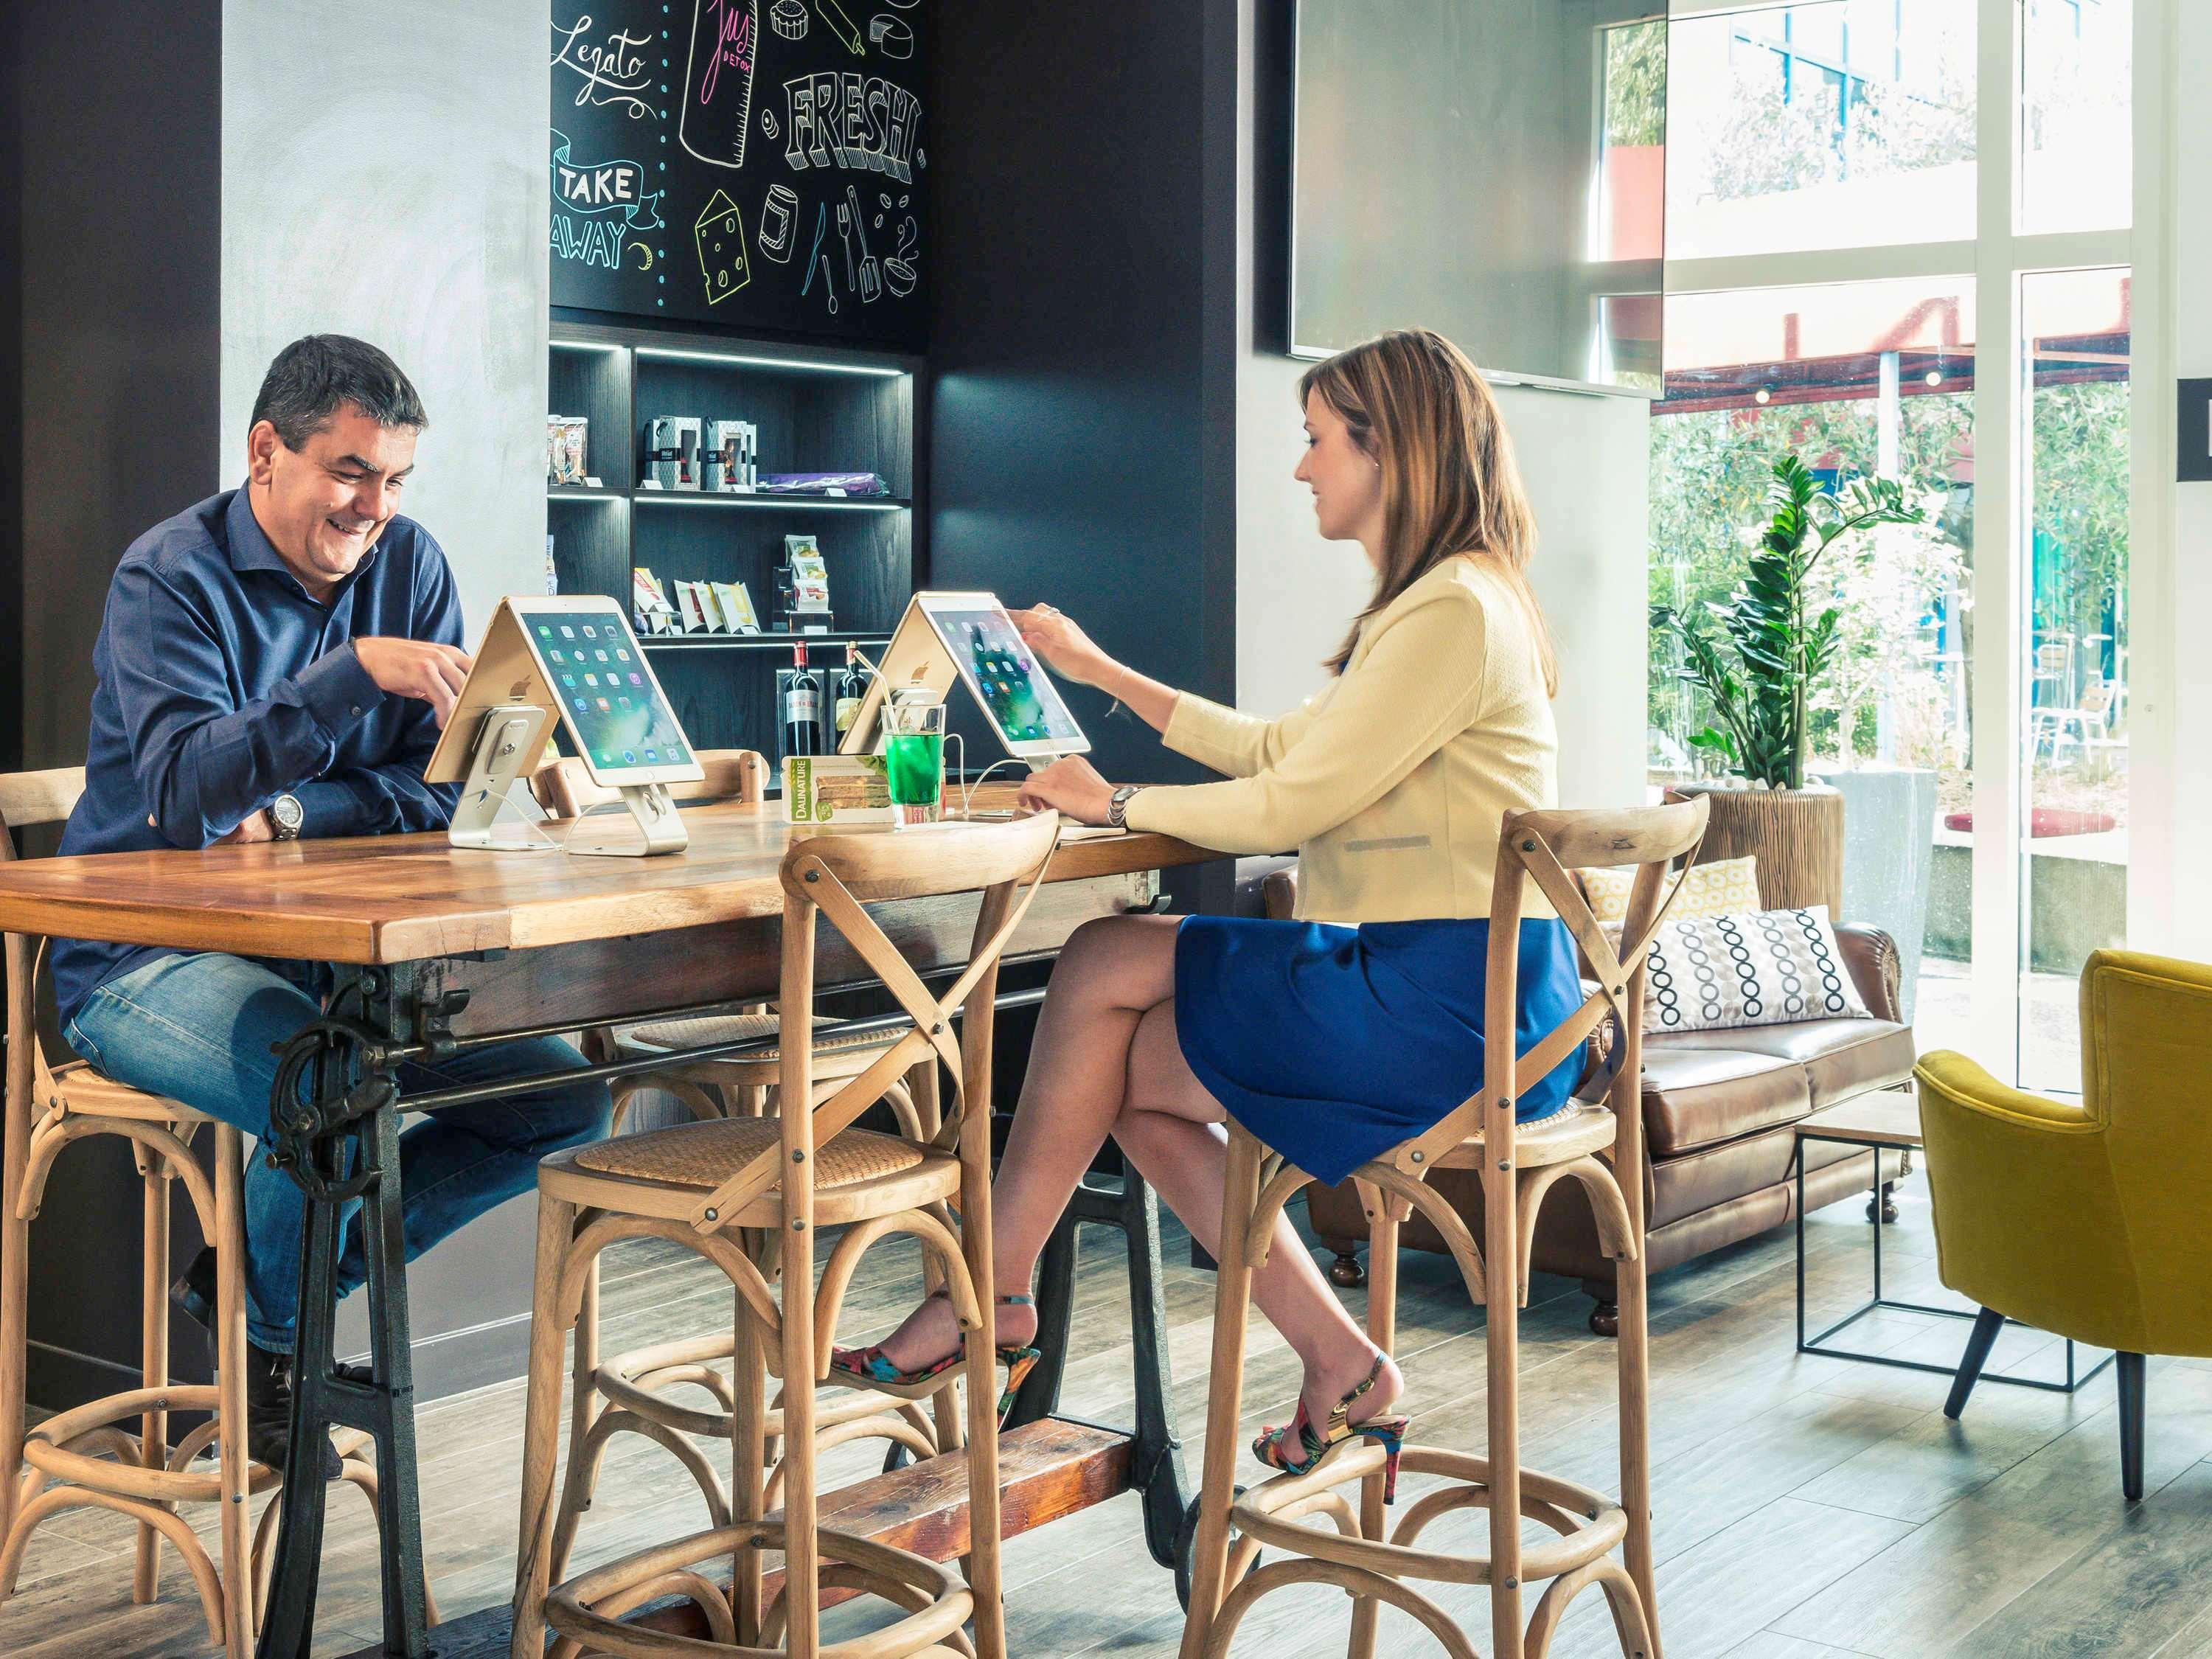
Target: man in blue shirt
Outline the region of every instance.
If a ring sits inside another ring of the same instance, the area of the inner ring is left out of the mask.
[[[447,824],[459,786],[426,783],[422,772],[470,668],[452,570],[430,534],[397,510],[426,416],[412,385],[382,350],[344,336],[310,336],[289,345],[271,363],[252,414],[246,483],[155,526],[131,545],[114,575],[98,641],[86,793],[70,818],[60,851],[77,854],[434,830]],[[104,1074],[260,1134],[266,1127],[278,1045],[313,1019],[332,982],[326,966],[78,940],[55,940],[51,960],[59,1011],[70,1044]],[[582,1082],[419,1118],[401,1139],[405,1244],[410,1260],[484,1211],[532,1187],[539,1158],[605,1133],[611,1104],[604,1084]],[[290,1177],[255,1157],[246,1176],[249,1455],[281,1469],[285,1460],[304,1198]],[[569,1044],[543,1038],[502,1044],[400,1071],[404,1091],[582,1066]],[[211,1319],[215,1263],[204,1250],[173,1292],[204,1323]],[[350,1291],[367,1274],[350,1214],[339,1285]]]

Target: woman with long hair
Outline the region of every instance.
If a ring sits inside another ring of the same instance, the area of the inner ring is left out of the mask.
[[[1101,687],[1225,781],[1187,787],[1115,787],[1080,757],[1066,757],[1028,778],[1022,799],[1084,822],[1162,831],[1230,854],[1300,851],[1297,921],[1134,916],[1091,921],[1072,938],[1054,971],[994,1194],[997,1339],[1006,1352],[1033,1340],[1032,1271],[1076,1184],[1109,1133],[1209,1251],[1218,1246],[1228,1117],[1302,1170],[1329,1182],[1433,1125],[1482,1086],[1485,970],[1492,871],[1504,813],[1556,805],[1555,668],[1547,629],[1526,577],[1536,529],[1494,398],[1468,358],[1438,334],[1416,330],[1382,336],[1316,365],[1300,381],[1308,447],[1293,475],[1310,487],[1322,536],[1358,542],[1376,571],[1374,594],[1328,663],[1330,683],[1297,710],[1271,721],[1163,685],[1104,654],[1073,620],[1044,605],[1015,616],[1026,641],[1062,677]],[[1406,1419],[1389,1415],[1402,1379],[1334,1295],[1286,1219],[1252,1286],[1255,1300],[1304,1363],[1304,1387],[1291,1423],[1255,1444],[1263,1462],[1300,1472],[1339,1438],[1365,1434],[1395,1455]],[[1574,950],[1566,928],[1532,887],[1520,922],[1518,1032],[1495,1035],[1524,1050],[1579,1003]],[[951,1303],[930,1298],[878,1347],[837,1354],[833,1369],[848,1382],[912,1383],[941,1371],[961,1351]],[[1523,1121],[1564,1105],[1575,1073],[1566,1062],[1516,1103]]]

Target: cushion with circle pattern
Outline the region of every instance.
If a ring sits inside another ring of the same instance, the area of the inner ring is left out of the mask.
[[[1650,952],[1644,1024],[1648,1032],[1684,1032],[1786,1024],[1823,1018],[1871,1018],[1842,956],[1825,905],[1668,921],[1656,933]]]

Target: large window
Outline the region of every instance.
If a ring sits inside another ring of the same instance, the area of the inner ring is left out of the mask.
[[[1844,647],[1814,710],[1820,768],[1915,775],[1929,821],[1907,827],[1924,881],[1915,1019],[1923,1047],[1957,1046],[2031,1087],[2080,1088],[2074,983],[2088,951],[2125,941],[2129,869],[2130,161],[2131,0],[1850,0],[1734,9],[1677,1],[1670,58],[1663,396],[1653,407],[1650,586],[1653,603],[1689,607],[1727,597],[1759,531],[1767,468],[1786,449],[1832,482],[1874,472],[1902,479],[1925,522],[1871,533],[1823,574],[1843,619]],[[1654,635],[1649,730],[1654,781],[1710,771],[1712,758],[1688,741],[1711,720],[1663,636]]]
[[[1668,106],[1671,117],[1667,219],[1669,255],[1695,258],[1971,238],[1977,175],[1974,0],[1827,0],[1814,3],[1680,18],[1672,26]]]

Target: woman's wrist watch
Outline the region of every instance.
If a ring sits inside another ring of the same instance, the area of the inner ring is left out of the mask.
[[[1106,822],[1110,828],[1126,829],[1126,812],[1128,803],[1143,786],[1126,785],[1115,788],[1110,794]]]

